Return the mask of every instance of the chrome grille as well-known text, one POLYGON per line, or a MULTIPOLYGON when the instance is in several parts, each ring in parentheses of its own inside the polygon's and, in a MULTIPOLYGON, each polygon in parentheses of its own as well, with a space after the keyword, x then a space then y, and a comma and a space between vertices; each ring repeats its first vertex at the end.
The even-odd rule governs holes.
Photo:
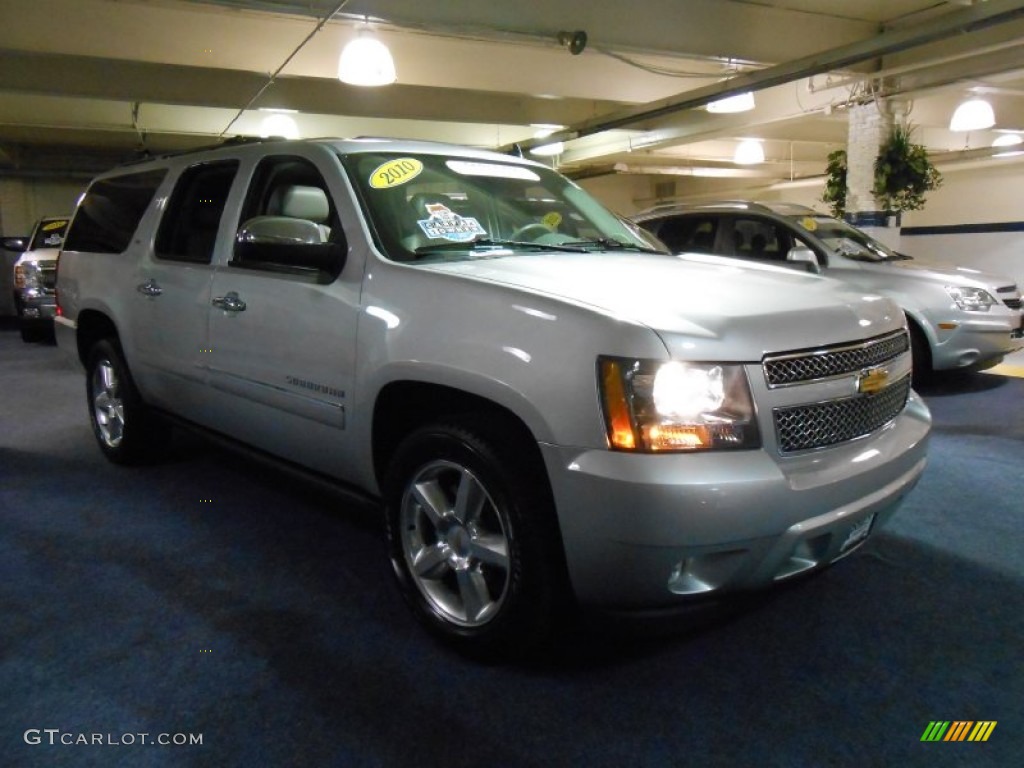
POLYGON ((909 349, 909 336, 902 330, 855 345, 839 345, 795 353, 766 357, 762 365, 769 387, 776 387, 837 376, 876 366, 895 357, 909 349))
POLYGON ((56 281, 56 266, 55 265, 41 266, 39 270, 40 276, 40 281, 42 285, 48 292, 52 292, 55 287, 56 281))
POLYGON ((912 386, 908 375, 879 393, 860 395, 809 405, 803 405, 774 409, 773 414, 780 452, 786 453, 830 446, 866 435, 893 420, 905 406, 912 386))

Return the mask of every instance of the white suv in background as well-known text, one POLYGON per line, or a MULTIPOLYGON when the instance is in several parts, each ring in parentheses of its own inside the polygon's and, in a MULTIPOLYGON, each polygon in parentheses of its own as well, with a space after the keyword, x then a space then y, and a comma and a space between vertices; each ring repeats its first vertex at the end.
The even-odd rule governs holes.
POLYGON ((853 288, 885 295, 897 301, 908 317, 916 371, 981 370, 998 364, 1006 355, 1024 346, 1020 291, 1012 279, 967 268, 925 264, 897 252, 846 223, 803 206, 786 203, 758 203, 743 201, 723 201, 687 205, 673 204, 656 207, 630 217, 676 252, 710 253, 812 270, 841 280, 853 288))
POLYGON ((574 600, 608 610, 672 610, 697 599, 768 586, 827 566, 854 551, 891 516, 922 474, 931 418, 910 385, 911 364, 904 315, 893 302, 820 277, 717 260, 689 261, 651 247, 649 240, 562 175, 529 160, 448 145, 377 139, 235 143, 207 151, 153 159, 104 174, 90 185, 72 220, 58 271, 58 342, 85 371, 88 409, 99 447, 113 462, 138 462, 167 438, 166 419, 212 432, 383 501, 393 569, 403 594, 422 623, 462 649, 491 653, 522 649, 545 637, 574 600))

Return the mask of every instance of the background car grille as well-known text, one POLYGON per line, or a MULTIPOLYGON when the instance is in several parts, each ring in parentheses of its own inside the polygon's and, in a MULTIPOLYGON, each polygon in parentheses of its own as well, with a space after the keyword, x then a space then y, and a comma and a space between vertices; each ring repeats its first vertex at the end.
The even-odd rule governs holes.
POLYGON ((880 392, 868 395, 861 395, 810 405, 804 405, 775 409, 773 414, 780 451, 784 453, 818 448, 837 444, 868 434, 894 419, 904 407, 910 392, 911 383, 909 375, 880 392))
POLYGON ((56 280, 56 265, 44 266, 40 268, 40 281, 43 287, 49 291, 51 291, 55 288, 56 280))
POLYGON ((836 376, 878 365, 899 355, 909 349, 909 337, 905 331, 898 331, 888 335, 869 340, 862 344, 827 347, 807 352, 765 358, 763 366, 769 387, 775 387, 836 376))
POLYGON ((1015 299, 1004 300, 1004 304, 1009 308, 1013 310, 1017 310, 1021 309, 1022 305, 1022 300, 1019 298, 1015 299))

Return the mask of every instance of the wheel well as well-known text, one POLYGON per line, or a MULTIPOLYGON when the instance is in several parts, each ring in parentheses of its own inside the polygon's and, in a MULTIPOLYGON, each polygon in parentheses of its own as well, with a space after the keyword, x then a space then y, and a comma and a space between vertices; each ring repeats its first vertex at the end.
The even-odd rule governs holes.
POLYGON ((917 343, 916 347, 920 354, 926 357, 927 366, 923 366, 922 374, 930 369, 932 364, 931 355, 931 346, 927 335, 913 316, 908 313, 904 313, 908 324, 908 331, 911 337, 913 347, 916 336, 917 343))
POLYGON ((79 359, 85 364, 89 351, 95 343, 104 338, 118 338, 118 333, 116 327, 109 317, 95 310, 88 310, 80 313, 77 322, 77 347, 79 359))
POLYGON ((460 390, 440 385, 411 381, 389 383, 379 394, 374 409, 372 436, 374 470, 378 481, 382 483, 391 458, 402 439, 416 429, 429 423, 469 415, 486 417, 506 430, 510 441, 517 440, 532 452, 541 470, 546 474, 537 442, 529 428, 514 412, 488 399, 460 390))

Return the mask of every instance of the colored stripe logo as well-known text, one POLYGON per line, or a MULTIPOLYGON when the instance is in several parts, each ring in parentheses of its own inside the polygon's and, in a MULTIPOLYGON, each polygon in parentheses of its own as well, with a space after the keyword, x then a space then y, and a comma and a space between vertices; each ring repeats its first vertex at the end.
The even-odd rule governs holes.
POLYGON ((954 741, 959 742, 966 741, 979 742, 988 740, 998 721, 931 721, 926 728, 920 740, 932 742, 939 741, 954 741))

